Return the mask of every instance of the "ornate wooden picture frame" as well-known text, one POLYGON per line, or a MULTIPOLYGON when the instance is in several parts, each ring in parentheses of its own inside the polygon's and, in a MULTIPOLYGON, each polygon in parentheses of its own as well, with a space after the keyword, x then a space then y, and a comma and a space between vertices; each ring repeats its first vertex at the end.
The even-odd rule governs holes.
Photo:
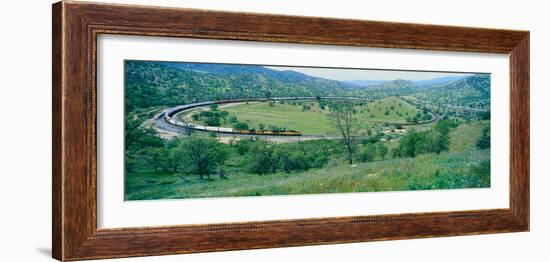
POLYGON ((352 20, 211 11, 186 9, 104 4, 66 1, 53 4, 53 79, 52 84, 53 168, 53 257, 61 261, 247 249, 433 237, 529 231, 529 31, 520 31, 352 20), (96 112, 97 108, 96 87, 96 71, 97 37, 101 34, 131 35, 294 43, 368 47, 492 53, 508 54, 510 62, 510 133, 509 208, 468 211, 421 213, 284 220, 256 222, 108 229, 97 229, 97 187, 96 112))

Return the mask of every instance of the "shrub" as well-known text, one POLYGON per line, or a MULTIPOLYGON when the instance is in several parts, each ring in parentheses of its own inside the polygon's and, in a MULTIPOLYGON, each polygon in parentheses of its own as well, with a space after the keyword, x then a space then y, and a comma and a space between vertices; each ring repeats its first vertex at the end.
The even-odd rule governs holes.
POLYGON ((289 173, 293 171, 306 170, 309 168, 308 163, 309 162, 304 153, 298 148, 294 146, 290 146, 288 147, 281 147, 277 148, 274 152, 274 158, 278 160, 278 168, 287 173, 289 173))
POLYGON ((233 129, 234 128, 238 130, 248 130, 249 128, 248 124, 244 122, 238 122, 233 125, 233 129))
POLYGON ((217 117, 208 117, 203 120, 203 121, 206 125, 211 126, 219 126, 220 124, 220 119, 217 117))
POLYGON ((376 155, 377 148, 376 147, 374 144, 368 144, 363 147, 363 148, 359 153, 357 157, 360 162, 369 162, 373 161, 376 155))
POLYGON ((379 157, 383 160, 388 153, 389 150, 388 149, 383 143, 378 143, 377 148, 377 153, 379 157))
POLYGON ((277 171, 278 162, 273 153, 274 153, 273 147, 271 147, 268 143, 261 141, 257 141, 252 144, 247 155, 248 168, 249 172, 258 174, 263 175, 261 174, 273 173, 277 171))
POLYGON ((481 137, 477 142, 476 144, 477 148, 482 149, 486 149, 490 148, 490 129, 489 127, 485 127, 482 132, 482 136, 481 137))
POLYGON ((407 157, 414 157, 421 152, 425 145, 426 141, 426 137, 424 133, 418 132, 410 128, 400 141, 399 145, 400 155, 407 157))
POLYGON ((394 148, 391 152, 392 158, 400 158, 401 156, 401 152, 399 146, 398 148, 394 148))
POLYGON ((198 175, 202 180, 204 175, 209 176, 215 169, 223 166, 229 155, 228 151, 225 149, 226 145, 219 143, 213 139, 192 137, 181 140, 176 149, 177 153, 187 168, 187 172, 198 175))
POLYGON ((243 155, 245 155, 249 151, 252 141, 248 140, 240 140, 236 145, 237 153, 242 156, 243 155))

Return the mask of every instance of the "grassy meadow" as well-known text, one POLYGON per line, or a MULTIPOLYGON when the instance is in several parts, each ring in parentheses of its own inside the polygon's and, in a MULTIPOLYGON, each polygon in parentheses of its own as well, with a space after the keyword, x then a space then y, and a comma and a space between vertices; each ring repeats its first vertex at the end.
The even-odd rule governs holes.
POLYGON ((422 112, 414 106, 402 99, 398 97, 393 96, 391 97, 381 99, 362 107, 358 107, 358 110, 362 113, 358 116, 361 121, 374 122, 378 122, 382 123, 386 122, 397 123, 406 123, 407 117, 413 117, 422 112))
MULTIPOLYGON (((481 188, 490 186, 490 149, 477 149, 476 142, 482 134, 482 129, 488 125, 488 121, 478 121, 461 125, 452 131, 450 138, 450 151, 437 154, 433 153, 420 155, 414 158, 375 158, 371 162, 346 165, 344 160, 336 158, 328 162, 325 168, 317 168, 296 172, 277 172, 272 174, 260 175, 243 172, 239 167, 239 154, 234 154, 228 161, 228 175, 224 179, 214 176, 205 180, 179 173, 162 173, 147 172, 126 174, 126 200, 194 198, 201 197, 256 196, 268 195, 311 194, 338 192, 363 192, 469 188, 481 188)), ((397 143, 386 142, 389 148, 395 147, 397 143)))
POLYGON ((302 106, 295 102, 286 102, 283 104, 279 103, 257 102, 251 102, 247 104, 242 104, 231 106, 223 107, 222 110, 227 111, 230 117, 233 116, 241 121, 245 121, 252 128, 259 129, 259 125, 262 124, 266 126, 271 125, 299 131, 305 134, 317 135, 334 134, 337 132, 330 122, 327 116, 329 112, 327 109, 320 109, 316 101, 310 100, 299 101, 304 105, 309 106, 310 110, 306 111, 302 110, 302 106))
MULTIPOLYGON (((273 127, 276 127, 300 131, 302 134, 311 135, 337 135, 339 132, 328 117, 330 113, 329 108, 314 100, 298 100, 294 101, 274 102, 253 102, 233 104, 221 106, 219 110, 225 111, 229 115, 219 124, 222 126, 231 126, 232 123, 227 120, 233 117, 239 121, 247 123, 249 128, 257 129, 273 127)), ((405 124, 414 117, 423 112, 413 105, 398 97, 388 97, 365 105, 361 103, 357 103, 355 107, 355 114, 361 130, 366 130, 385 123, 392 124, 405 124)), ((190 116, 205 110, 210 110, 207 108, 200 108, 190 112, 186 112, 178 115, 178 119, 186 121, 192 121, 190 116)), ((207 125, 207 123, 199 121, 195 121, 207 125)))

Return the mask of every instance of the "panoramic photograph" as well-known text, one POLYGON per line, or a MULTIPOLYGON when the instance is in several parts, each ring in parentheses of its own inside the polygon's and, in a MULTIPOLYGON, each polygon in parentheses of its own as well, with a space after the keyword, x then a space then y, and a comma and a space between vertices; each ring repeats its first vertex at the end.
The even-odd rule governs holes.
POLYGON ((124 73, 125 127, 125 201, 141 200, 286 195, 489 188, 491 183, 490 142, 491 75, 486 73, 363 69, 150 61, 126 60, 124 73))

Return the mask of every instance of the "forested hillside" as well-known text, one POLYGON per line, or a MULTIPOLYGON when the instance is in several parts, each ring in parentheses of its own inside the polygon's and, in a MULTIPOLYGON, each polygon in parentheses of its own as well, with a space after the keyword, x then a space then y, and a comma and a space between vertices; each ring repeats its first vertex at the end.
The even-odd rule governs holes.
POLYGON ((377 99, 386 97, 391 96, 403 96, 413 94, 419 91, 422 88, 411 81, 399 79, 395 80, 389 81, 379 84, 368 86, 364 88, 356 89, 353 91, 354 95, 360 96, 367 97, 371 99, 377 99))
POLYGON ((490 75, 486 74, 477 74, 444 85, 436 86, 422 91, 415 95, 420 99, 435 105, 446 106, 462 106, 472 108, 485 109, 489 109, 490 103, 490 75))
POLYGON ((125 74, 125 94, 126 108, 129 112, 136 108, 141 108, 162 105, 166 106, 189 103, 200 101, 254 97, 293 96, 327 96, 348 95, 347 83, 308 76, 294 71, 278 71, 259 66, 245 65, 237 66, 233 65, 205 64, 185 64, 133 61, 126 61, 125 74))

